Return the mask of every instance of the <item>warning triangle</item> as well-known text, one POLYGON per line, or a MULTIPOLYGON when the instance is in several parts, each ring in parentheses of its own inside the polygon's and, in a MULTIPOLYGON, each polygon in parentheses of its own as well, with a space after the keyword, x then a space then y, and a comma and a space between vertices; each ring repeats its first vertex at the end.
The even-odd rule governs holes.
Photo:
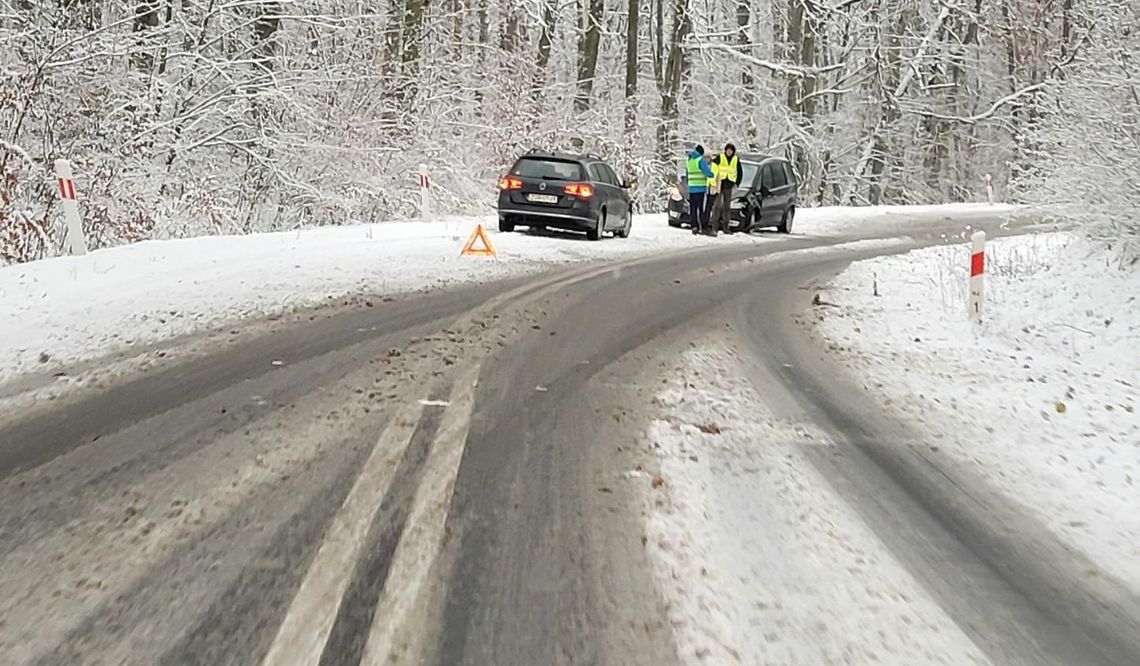
POLYGON ((478 256, 497 256, 482 225, 478 224, 461 252, 461 256, 475 255, 478 256), (481 247, 476 246, 481 243, 481 247))

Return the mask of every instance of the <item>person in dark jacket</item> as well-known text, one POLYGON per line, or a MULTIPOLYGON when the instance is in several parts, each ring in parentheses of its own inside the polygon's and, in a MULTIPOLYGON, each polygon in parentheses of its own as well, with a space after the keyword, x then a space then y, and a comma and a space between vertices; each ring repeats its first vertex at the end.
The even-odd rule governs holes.
POLYGON ((743 170, 736 152, 735 144, 729 143, 724 147, 724 151, 713 160, 712 167, 718 184, 717 193, 711 206, 712 210, 707 231, 709 235, 715 236, 719 230, 728 231, 731 215, 731 201, 735 185, 741 182, 743 178, 743 170))
POLYGON ((708 227, 708 221, 709 210, 707 198, 709 179, 713 178, 715 174, 704 155, 704 147, 698 144, 688 155, 686 162, 686 179, 690 210, 690 218, 692 222, 694 235, 701 233, 708 227))

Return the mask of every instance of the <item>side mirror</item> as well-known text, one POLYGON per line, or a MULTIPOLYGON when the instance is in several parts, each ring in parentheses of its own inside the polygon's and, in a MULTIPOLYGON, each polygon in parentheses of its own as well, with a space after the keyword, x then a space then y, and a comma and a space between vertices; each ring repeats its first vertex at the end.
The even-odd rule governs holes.
POLYGON ((771 192, 769 188, 764 185, 760 185, 759 192, 762 197, 770 196, 771 192))

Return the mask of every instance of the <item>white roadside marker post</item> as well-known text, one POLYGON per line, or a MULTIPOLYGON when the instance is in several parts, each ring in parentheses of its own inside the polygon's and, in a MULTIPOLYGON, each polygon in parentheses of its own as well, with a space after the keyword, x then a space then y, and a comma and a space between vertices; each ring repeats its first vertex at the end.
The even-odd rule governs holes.
POLYGON ((426 165, 420 164, 418 168, 417 178, 417 182, 420 192, 420 215, 422 220, 427 221, 430 213, 430 202, 429 198, 430 182, 426 165))
POLYGON ((986 235, 984 231, 977 231, 971 237, 972 246, 971 253, 971 266, 969 282, 969 318, 975 323, 980 323, 983 303, 984 285, 984 271, 985 261, 984 248, 986 235))
POLYGON ((78 207, 77 196, 70 161, 65 159, 58 159, 55 163, 57 181, 66 223, 66 240, 69 253, 75 255, 81 255, 86 254, 87 248, 82 229, 82 225, 78 207))
POLYGON ((990 205, 994 204, 995 199, 994 194, 993 179, 991 174, 987 173, 983 179, 985 183, 987 195, 987 200, 990 205))

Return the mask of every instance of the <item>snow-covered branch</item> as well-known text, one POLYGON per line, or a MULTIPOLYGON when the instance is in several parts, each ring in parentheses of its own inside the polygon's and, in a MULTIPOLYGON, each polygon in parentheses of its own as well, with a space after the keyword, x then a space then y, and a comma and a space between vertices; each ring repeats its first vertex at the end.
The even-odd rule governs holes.
POLYGON ((728 44, 692 41, 687 47, 701 51, 710 51, 724 53, 743 63, 768 70, 773 73, 798 78, 817 76, 844 69, 845 66, 840 64, 816 68, 805 68, 786 63, 775 62, 755 57, 741 52, 728 44))
POLYGON ((993 102, 987 110, 981 113, 965 117, 941 114, 927 109, 907 109, 907 112, 925 117, 967 124, 974 124, 990 119, 1003 107, 1017 101, 1026 96, 1046 89, 1046 84, 1039 83, 1027 87, 1005 96, 993 102))

